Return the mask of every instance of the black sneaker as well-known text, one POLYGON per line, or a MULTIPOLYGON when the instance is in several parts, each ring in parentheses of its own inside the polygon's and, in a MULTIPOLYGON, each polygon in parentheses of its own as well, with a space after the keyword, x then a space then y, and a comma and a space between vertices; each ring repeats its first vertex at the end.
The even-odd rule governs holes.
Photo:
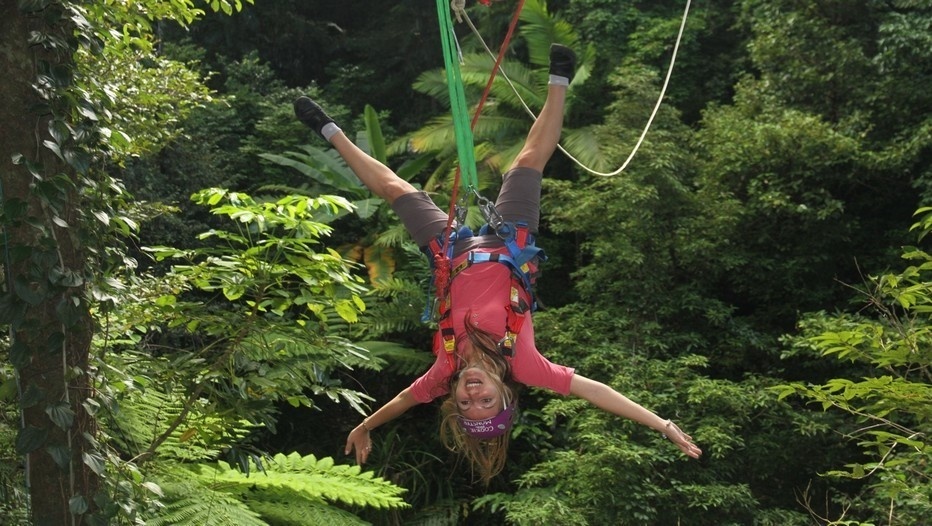
POLYGON ((575 72, 576 56, 572 49, 562 45, 553 43, 550 48, 550 63, 549 74, 564 77, 568 79, 572 79, 575 72))
POLYGON ((313 130, 323 138, 322 129, 326 124, 335 122, 332 118, 328 116, 320 106, 309 98, 304 95, 294 101, 294 110, 297 118, 304 124, 313 130))

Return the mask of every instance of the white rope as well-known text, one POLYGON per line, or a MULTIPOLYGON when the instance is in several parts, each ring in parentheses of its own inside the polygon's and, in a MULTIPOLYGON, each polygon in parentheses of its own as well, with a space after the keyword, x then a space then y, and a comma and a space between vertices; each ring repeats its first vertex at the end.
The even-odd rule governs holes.
MULTIPOLYGON (((691 3, 691 0, 687 0, 668 69, 656 104, 636 144, 626 160, 617 170, 607 173, 599 172, 588 167, 565 150, 562 146, 558 145, 559 150, 582 169, 594 175, 606 177, 616 176, 626 169, 641 146, 660 108, 670 81, 679 48, 685 28, 691 3)), ((512 89, 526 111, 535 122, 538 117, 529 107, 502 67, 499 65, 499 72, 512 89)), ((457 12, 458 18, 461 13, 464 19, 489 55, 497 60, 497 55, 489 48, 479 32, 465 11, 457 12)))

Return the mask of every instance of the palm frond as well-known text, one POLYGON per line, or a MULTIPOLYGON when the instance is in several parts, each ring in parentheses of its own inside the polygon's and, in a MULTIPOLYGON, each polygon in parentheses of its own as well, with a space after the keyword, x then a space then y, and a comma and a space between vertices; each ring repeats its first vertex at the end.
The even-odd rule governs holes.
POLYGON ((566 21, 548 12, 546 0, 527 0, 521 13, 522 26, 520 32, 528 47, 530 62, 535 65, 542 67, 549 65, 549 48, 552 43, 560 43, 575 49, 579 48, 579 37, 572 25, 566 21))
POLYGON ((387 371, 403 376, 414 376, 424 372, 434 360, 434 356, 430 353, 410 348, 390 342, 371 341, 369 342, 360 342, 360 346, 366 347, 372 354, 384 360, 389 364, 386 368, 387 371))
POLYGON ((583 164, 595 170, 602 171, 611 169, 610 160, 607 156, 597 135, 594 127, 584 127, 565 131, 561 140, 561 144, 569 153, 583 164))
POLYGON ((442 105, 449 110, 450 103, 447 83, 445 73, 441 68, 424 72, 419 75, 412 86, 414 90, 430 96, 434 98, 442 105))
POLYGON ((456 141, 455 131, 452 125, 452 117, 448 116, 441 116, 430 120, 426 125, 416 131, 410 136, 411 146, 414 150, 419 152, 432 151, 438 151, 450 148, 450 145, 455 145, 456 141))

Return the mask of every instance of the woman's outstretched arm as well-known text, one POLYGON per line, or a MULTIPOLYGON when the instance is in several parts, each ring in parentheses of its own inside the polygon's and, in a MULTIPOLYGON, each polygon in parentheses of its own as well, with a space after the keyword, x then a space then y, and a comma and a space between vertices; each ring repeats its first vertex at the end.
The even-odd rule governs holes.
POLYGON ((570 394, 577 396, 610 413, 638 422, 663 434, 673 442, 685 454, 693 458, 698 458, 703 452, 692 442, 692 438, 681 430, 671 420, 664 420, 654 413, 629 399, 603 383, 589 379, 578 374, 574 374, 570 386, 570 394))
POLYGON ((419 404, 410 393, 410 388, 405 388, 401 392, 352 430, 348 436, 345 447, 345 454, 349 455, 355 449, 357 464, 364 464, 368 458, 372 445, 370 432, 376 428, 396 418, 404 413, 409 409, 419 404))

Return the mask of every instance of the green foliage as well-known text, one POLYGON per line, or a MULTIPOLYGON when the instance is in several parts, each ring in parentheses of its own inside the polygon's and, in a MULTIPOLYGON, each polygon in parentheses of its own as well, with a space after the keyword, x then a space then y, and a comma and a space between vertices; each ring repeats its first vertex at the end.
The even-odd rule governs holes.
MULTIPOLYGON (((25 483, 22 471, 19 467, 20 458, 14 447, 15 440, 20 424, 17 408, 15 404, 16 382, 12 367, 3 362, 0 366, 0 523, 12 525, 24 525, 29 524, 29 517, 28 496, 25 490, 25 483)), ((4 347, 9 344, 5 340, 4 347)))
MULTIPOLYGON (((511 495, 499 494, 476 503, 506 510, 508 524, 537 524, 543 516, 559 517, 557 522, 571 524, 750 524, 758 516, 794 517, 783 524, 806 524, 804 515, 793 512, 793 499, 764 503, 759 498, 777 484, 793 484, 783 463, 806 451, 807 445, 792 446, 795 434, 786 424, 791 409, 785 404, 775 404, 762 388, 774 382, 758 378, 739 383, 703 377, 698 370, 710 367, 706 360, 694 355, 668 361, 648 360, 618 349, 625 345, 546 343, 551 360, 573 364, 581 373, 604 382, 659 414, 669 416, 690 433, 703 448, 706 460, 691 462, 658 435, 640 425, 608 414, 576 399, 548 400, 536 428, 549 430, 549 437, 531 437, 531 444, 542 444, 541 461, 524 469, 517 477, 518 489, 511 495), (766 459, 757 458, 762 447, 771 451, 766 459), (766 443, 768 439, 780 444, 776 451, 766 443), (626 498, 615 498, 622 487, 626 498), (762 444, 757 435, 768 436, 762 444)), ((564 326, 560 332, 572 339, 573 331, 564 326)), ((539 327, 548 327, 549 314, 539 327)))
POLYGON ((191 393, 213 393, 215 403, 229 404, 231 396, 244 402, 227 407, 252 422, 271 425, 271 402, 280 401, 311 407, 310 395, 324 395, 334 400, 343 399, 362 412, 363 400, 357 392, 342 388, 328 375, 332 367, 378 367, 361 348, 328 332, 332 313, 340 322, 354 323, 365 307, 360 280, 349 272, 348 262, 331 249, 321 246, 321 237, 331 232, 328 226, 314 219, 350 207, 344 199, 325 196, 315 198, 291 196, 260 204, 246 194, 216 190, 204 190, 193 197, 199 203, 210 206, 214 214, 226 217, 237 229, 232 231, 213 229, 201 237, 218 243, 186 251, 163 247, 150 249, 159 258, 187 259, 187 264, 176 265, 168 282, 178 279, 182 290, 190 289, 207 293, 224 308, 214 312, 199 301, 186 301, 182 295, 173 293, 159 295, 156 300, 165 327, 188 332, 206 343, 200 348, 180 350, 172 355, 171 368, 185 368, 188 381, 198 380, 191 393))
MULTIPOLYGON (((346 297, 335 302, 334 308, 346 321, 355 321, 364 304, 359 295, 363 289, 345 269, 347 263, 332 250, 314 250, 320 238, 328 234, 331 228, 315 219, 328 217, 351 206, 344 199, 328 196, 313 198, 294 196, 284 197, 275 202, 257 203, 248 195, 216 189, 200 191, 192 198, 199 204, 213 206, 212 213, 226 217, 235 222, 239 231, 212 230, 201 235, 202 240, 214 238, 225 245, 192 250, 186 254, 202 260, 193 265, 178 265, 175 271, 185 276, 195 287, 206 292, 220 292, 229 301, 244 299, 245 307, 255 313, 271 313, 282 316, 293 307, 303 307, 307 312, 298 315, 301 325, 311 317, 324 322, 322 314, 327 303, 320 299, 341 295, 346 297), (296 292, 290 292, 288 287, 296 287, 296 292)), ((185 256, 181 251, 153 248, 153 252, 160 258, 185 256)), ((210 332, 223 328, 206 328, 210 332)))
MULTIPOLYGON (((443 203, 455 165, 449 119, 428 120, 445 104, 446 87, 436 71, 421 74, 413 98, 408 85, 422 63, 436 65, 431 18, 394 4, 368 22, 340 5, 323 14, 311 1, 258 6, 236 23, 215 16, 203 30, 194 23, 209 10, 234 12, 242 3, 197 1, 82 4, 67 14, 96 24, 74 34, 88 49, 79 58, 86 73, 37 64, 43 81, 68 90, 76 106, 51 106, 49 153, 85 177, 74 186, 84 198, 67 217, 63 199, 73 182, 49 176, 32 159, 18 158, 50 214, 42 235, 63 224, 93 253, 88 273, 70 265, 9 284, 26 304, 41 297, 44 279, 71 290, 87 282, 101 328, 89 406, 105 429, 85 465, 91 474, 107 466, 105 510, 114 521, 150 517, 167 524, 360 524, 364 520, 418 524, 494 523, 535 524, 843 524, 923 521, 928 509, 927 381, 925 265, 922 250, 908 251, 916 267, 872 281, 884 317, 818 314, 847 306, 848 291, 835 284, 858 280, 856 267, 883 269, 892 262, 904 217, 929 190, 929 41, 929 2, 713 1, 692 13, 671 90, 644 145, 624 176, 602 180, 575 176, 558 156, 546 188, 544 238, 551 259, 541 283, 574 304, 538 315, 538 344, 552 358, 613 385, 694 432, 709 464, 677 463, 667 442, 574 402, 527 394, 509 468, 516 490, 505 480, 467 512, 462 500, 473 495, 432 448, 430 417, 379 430, 374 466, 406 487, 419 513, 347 511, 320 496, 282 499, 303 484, 289 475, 248 472, 262 454, 247 434, 258 422, 275 430, 281 405, 329 410, 322 400, 340 401, 346 412, 316 429, 302 443, 327 448, 369 400, 343 383, 361 381, 382 399, 397 379, 368 377, 367 369, 416 376, 431 355, 412 351, 430 339, 417 318, 424 299, 425 263, 385 206, 376 206, 334 154, 302 145, 308 132, 295 122, 290 104, 297 92, 325 93, 349 108, 332 107, 366 126, 357 142, 377 156, 426 152, 397 170, 410 180, 429 165, 423 186, 443 203), (121 183, 96 163, 107 156, 124 164, 132 192, 182 208, 197 187, 218 186, 267 195, 210 217, 203 207, 163 221, 172 228, 136 233, 137 224, 168 208, 131 209, 121 183), (143 245, 166 244, 192 250, 165 250, 179 266, 167 275, 129 277, 136 266, 111 235, 142 235, 143 245), (340 192, 342 202, 322 201, 307 216, 315 241, 299 240, 274 213, 300 208, 301 197, 278 202, 281 193, 319 194, 340 192), (187 57, 167 44, 154 53, 151 31, 173 32, 167 19, 213 47, 187 57), (806 311, 818 311, 804 319, 781 364, 776 340, 806 311), (258 500, 230 466, 215 462, 222 455, 252 480, 268 477, 258 500), (804 411, 790 405, 790 391, 830 411, 804 411), (421 130, 398 141, 381 131, 394 125, 421 130), (217 70, 210 94, 190 71, 217 70), (793 381, 784 399, 775 404, 767 388, 793 381), (381 125, 366 100, 379 101, 381 125), (192 473, 224 480, 213 486, 192 473)), ((681 6, 575 0, 527 3, 522 32, 503 66, 533 109, 540 106, 549 41, 592 42, 573 88, 564 145, 593 168, 611 168, 627 156, 655 100, 681 6)), ((476 133, 484 190, 491 190, 530 124, 511 88, 499 79, 476 133)), ((14 437, 7 436, 10 471, 0 471, 0 490, 8 523, 22 517, 14 437)), ((463 38, 466 94, 475 101, 492 65, 471 38, 463 38)), ((475 9, 492 44, 512 6, 502 2, 475 9)), ((73 426, 81 411, 54 401, 40 409, 52 429, 73 426)), ((21 346, 3 346, 4 356, 20 364, 28 357, 21 346)), ((37 446, 42 433, 33 428, 19 440, 23 450, 37 446)), ((52 251, 30 252, 35 268, 56 260, 52 251)), ((15 201, 3 209, 13 223, 25 217, 15 201)), ((65 463, 60 446, 35 450, 65 463)), ((62 307, 57 320, 70 325, 78 312, 62 307)), ((50 39, 47 49, 68 50, 65 40, 50 39)), ((73 511, 94 501, 76 494, 73 511)))
POLYGON ((354 467, 334 465, 332 459, 280 455, 265 462, 249 443, 248 432, 261 424, 274 431, 278 403, 313 408, 320 397, 347 403, 362 413, 367 396, 342 386, 331 374, 336 369, 380 368, 384 362, 338 335, 336 330, 354 322, 364 308, 361 281, 350 273, 348 262, 321 243, 331 228, 315 220, 351 206, 341 198, 292 196, 261 203, 244 194, 213 189, 200 192, 192 198, 234 226, 231 230, 214 229, 204 234, 205 246, 185 251, 160 247, 151 251, 160 257, 183 258, 188 264, 176 265, 169 274, 149 280, 135 279, 132 297, 115 298, 116 309, 107 315, 104 366, 109 381, 101 386, 95 402, 106 411, 107 444, 135 460, 157 492, 160 512, 137 506, 138 513, 154 518, 152 524, 317 524, 325 516, 352 525, 360 520, 332 505, 340 502, 355 507, 400 508, 400 489, 354 467), (283 518, 274 505, 292 501, 300 502, 301 513, 283 518), (236 472, 227 463, 211 464, 224 454, 240 469, 236 472))
MULTIPOLYGON (((867 482, 864 491, 850 503, 850 513, 864 520, 909 523, 923 520, 932 510, 932 494, 928 490, 928 482, 932 476, 928 436, 932 430, 932 400, 930 338, 928 313, 932 300, 929 290, 932 256, 920 249, 908 247, 902 257, 913 264, 900 272, 871 277, 871 289, 864 292, 871 310, 855 315, 812 314, 805 322, 819 330, 806 330, 789 340, 794 347, 808 349, 826 359, 859 363, 865 370, 859 378, 834 378, 821 383, 789 383, 774 389, 781 397, 798 396, 824 410, 839 410, 850 416, 842 431, 848 439, 854 441, 867 459, 846 463, 845 469, 834 469, 826 473, 827 477, 846 478, 867 482)), ((930 233, 930 208, 918 210, 920 221, 913 226, 921 238, 930 233)))
POLYGON ((178 386, 173 393, 159 392, 156 387, 145 382, 137 384, 131 389, 126 389, 119 398, 119 403, 110 414, 111 419, 103 419, 112 438, 111 445, 130 457, 153 456, 149 446, 161 438, 164 433, 168 433, 157 449, 157 456, 180 461, 195 461, 217 457, 225 450, 232 448, 246 437, 250 428, 257 427, 246 422, 234 420, 215 413, 205 400, 199 400, 186 408, 183 393, 178 386), (179 418, 184 421, 182 425, 174 426, 179 418))
MULTIPOLYGON (((285 190, 304 195, 318 195, 323 192, 334 192, 349 199, 353 204, 352 212, 366 223, 358 239, 352 239, 353 228, 342 228, 343 234, 348 241, 338 249, 344 257, 364 265, 367 271, 372 308, 359 323, 355 332, 362 338, 376 338, 393 333, 417 331, 423 327, 419 317, 420 312, 409 307, 424 301, 424 276, 428 275, 428 269, 422 253, 412 243, 402 225, 381 204, 383 200, 373 197, 335 150, 322 150, 306 144, 300 151, 289 151, 282 155, 262 154, 263 158, 281 166, 292 168, 311 180, 311 184, 299 188, 263 187, 266 191, 285 190)), ((365 109, 365 129, 358 134, 357 145, 382 163, 388 163, 382 128, 374 108, 367 105, 365 109)), ((396 344, 374 342, 367 347, 391 353, 389 361, 394 372, 405 371, 410 375, 421 371, 426 357, 396 344)), ((410 180, 419 174, 433 159, 428 155, 422 155, 404 161, 395 171, 401 179, 410 180)), ((345 214, 335 214, 332 220, 340 219, 345 214)))

